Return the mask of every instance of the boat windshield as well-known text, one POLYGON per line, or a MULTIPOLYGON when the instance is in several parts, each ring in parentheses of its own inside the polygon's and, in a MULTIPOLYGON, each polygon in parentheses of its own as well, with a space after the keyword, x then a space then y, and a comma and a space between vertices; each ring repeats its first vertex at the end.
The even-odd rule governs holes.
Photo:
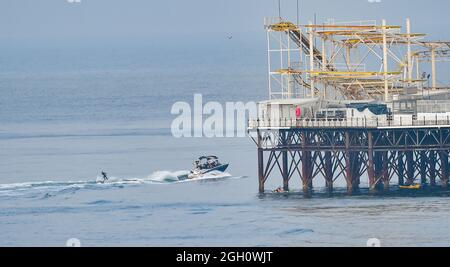
POLYGON ((203 169, 209 169, 214 168, 220 165, 220 163, 217 157, 202 157, 197 161, 196 162, 196 168, 203 169))

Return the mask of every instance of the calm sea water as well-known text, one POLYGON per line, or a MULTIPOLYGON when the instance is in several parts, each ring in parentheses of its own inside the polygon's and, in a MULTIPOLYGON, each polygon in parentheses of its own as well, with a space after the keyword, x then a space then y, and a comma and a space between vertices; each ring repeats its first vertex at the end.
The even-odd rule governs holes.
MULTIPOLYGON (((295 194, 288 196, 271 195, 261 196, 257 194, 256 161, 256 148, 250 138, 216 139, 175 139, 170 135, 171 105, 178 100, 192 102, 194 93, 203 93, 205 101, 260 100, 266 97, 265 49, 243 44, 206 49, 168 49, 158 53, 142 47, 57 48, 8 49, 0 59, 0 246, 64 246, 68 238, 79 238, 84 246, 365 246, 368 238, 378 238, 385 246, 450 246, 450 197, 352 197, 338 196, 330 198, 321 195, 308 199, 295 194), (230 178, 180 183, 167 181, 178 173, 189 169, 193 160, 202 154, 216 154, 230 164, 230 178), (112 176, 108 184, 96 184, 97 175, 104 170, 112 176)), ((271 179, 268 189, 280 186, 280 180, 271 179)), ((299 182, 294 180, 293 187, 299 189, 299 182)))

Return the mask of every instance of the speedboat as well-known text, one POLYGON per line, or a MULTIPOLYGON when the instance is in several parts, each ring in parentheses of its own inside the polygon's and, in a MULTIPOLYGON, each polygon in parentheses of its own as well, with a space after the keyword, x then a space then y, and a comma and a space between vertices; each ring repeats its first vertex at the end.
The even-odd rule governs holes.
POLYGON ((221 164, 217 156, 203 156, 194 162, 194 167, 190 172, 189 174, 181 176, 178 177, 179 180, 188 180, 200 178, 205 175, 215 173, 217 172, 222 173, 226 171, 226 170, 229 166, 229 164, 221 164))

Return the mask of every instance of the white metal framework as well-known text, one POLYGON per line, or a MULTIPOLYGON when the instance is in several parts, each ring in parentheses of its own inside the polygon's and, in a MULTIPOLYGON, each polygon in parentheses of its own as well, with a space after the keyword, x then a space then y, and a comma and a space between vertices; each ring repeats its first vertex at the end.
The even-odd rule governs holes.
POLYGON ((426 34, 412 33, 410 19, 406 20, 406 31, 402 33, 402 26, 388 25, 384 19, 379 23, 375 21, 339 22, 331 21, 318 25, 309 24, 305 25, 297 25, 278 17, 264 19, 268 42, 269 91, 270 99, 312 98, 358 100, 375 99, 387 102, 391 101, 394 95, 404 94, 405 90, 411 88, 417 88, 423 91, 426 80, 421 73, 421 64, 430 61, 432 68, 432 87, 425 89, 436 90, 449 88, 437 86, 436 71, 436 61, 450 59, 450 42, 428 42, 422 41, 426 34))

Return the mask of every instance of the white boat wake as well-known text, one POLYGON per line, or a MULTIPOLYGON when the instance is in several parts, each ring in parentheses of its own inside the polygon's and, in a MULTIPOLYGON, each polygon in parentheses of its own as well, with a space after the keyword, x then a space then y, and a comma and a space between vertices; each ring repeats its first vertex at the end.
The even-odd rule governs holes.
POLYGON ((36 196, 52 196, 64 193, 74 193, 80 190, 86 189, 91 190, 102 190, 118 188, 122 188, 126 186, 146 185, 164 185, 205 181, 214 181, 226 179, 241 179, 246 177, 233 177, 230 173, 213 172, 203 175, 195 179, 181 181, 178 177, 180 176, 187 175, 190 171, 178 171, 174 172, 166 171, 157 171, 145 178, 124 178, 110 177, 107 181, 103 181, 103 177, 99 176, 94 180, 82 181, 54 181, 32 182, 4 184, 0 184, 0 197, 27 196, 25 195, 36 196))
POLYGON ((179 178, 177 177, 189 174, 189 171, 178 171, 174 172, 166 171, 157 171, 149 176, 148 179, 151 181, 160 183, 177 182, 179 181, 179 178))
MULTIPOLYGON (((189 175, 189 171, 168 172, 169 171, 159 171, 161 172, 156 172, 149 177, 150 181, 161 183, 185 183, 199 181, 214 180, 225 179, 234 178, 230 173, 216 171, 207 173, 208 174, 199 175, 198 178, 192 179, 182 180, 178 177, 189 175)), ((242 177, 234 177, 237 178, 244 178, 242 177)))

